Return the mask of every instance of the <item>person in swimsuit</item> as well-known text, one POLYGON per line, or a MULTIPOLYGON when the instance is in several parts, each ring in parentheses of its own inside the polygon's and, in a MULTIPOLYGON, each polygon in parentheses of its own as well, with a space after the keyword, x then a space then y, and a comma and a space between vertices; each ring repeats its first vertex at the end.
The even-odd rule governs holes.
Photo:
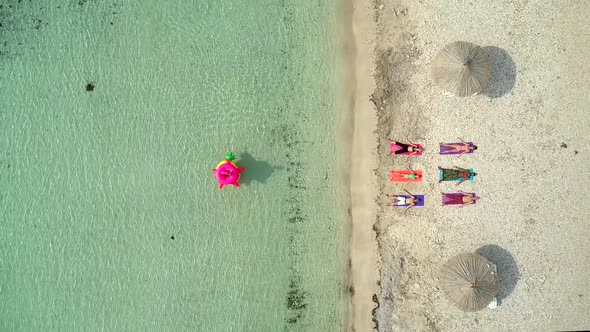
POLYGON ((454 193, 442 194, 443 198, 442 206, 449 205, 460 205, 461 208, 467 205, 471 205, 475 203, 480 198, 474 194, 468 193, 459 190, 458 189, 459 193, 454 193))
POLYGON ((439 183, 443 181, 455 181, 460 179, 460 181, 454 185, 458 186, 465 181, 469 180, 478 174, 467 169, 461 168, 456 166, 452 169, 446 169, 439 166, 438 168, 442 173, 442 177, 439 181, 439 183))
POLYGON ((462 143, 458 143, 448 144, 440 143, 440 146, 450 148, 450 150, 445 150, 447 151, 440 153, 443 154, 460 153, 459 157, 466 153, 472 152, 476 150, 477 150, 477 146, 476 146, 464 141, 462 138, 458 138, 460 139, 462 143))
POLYGON ((409 208, 413 207, 418 203, 420 202, 420 199, 416 197, 404 189, 404 190, 408 195, 409 197, 398 195, 394 195, 386 194, 386 197, 391 198, 392 200, 391 204, 386 204, 389 206, 406 206, 404 210, 404 212, 408 210, 409 208))
POLYGON ((406 144, 400 142, 394 141, 395 144, 401 147, 401 149, 394 152, 394 154, 410 153, 410 155, 413 155, 422 152, 422 150, 418 145, 413 143, 408 140, 406 144))
POLYGON ((423 177, 409 167, 407 168, 413 173, 409 174, 404 174, 404 172, 396 171, 392 171, 391 176, 391 181, 394 182, 410 182, 419 181, 423 177))
POLYGON ((411 179, 411 181, 413 181, 417 180, 421 178, 421 176, 415 173, 411 174, 405 174, 403 175, 405 179, 411 179))

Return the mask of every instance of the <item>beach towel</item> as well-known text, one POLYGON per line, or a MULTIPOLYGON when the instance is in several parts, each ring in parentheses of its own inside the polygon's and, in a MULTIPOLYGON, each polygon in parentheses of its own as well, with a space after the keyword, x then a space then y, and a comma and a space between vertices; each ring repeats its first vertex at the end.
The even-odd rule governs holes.
MULTIPOLYGON (((467 196, 466 194, 462 193, 443 193, 442 196, 442 203, 445 205, 463 205, 463 197, 467 196)), ((469 193, 474 196, 477 194, 473 193, 469 193)), ((476 201, 470 204, 475 204, 478 202, 476 201)))
MULTIPOLYGON (((463 152, 447 152, 455 149, 453 148, 448 147, 441 145, 439 146, 440 150, 440 154, 451 154, 451 155, 456 154, 460 154, 463 152)), ((472 142, 467 142, 468 145, 472 147, 474 146, 474 143, 472 142)), ((448 144, 465 144, 462 142, 458 142, 456 143, 445 143, 448 144)), ((468 152, 465 152, 465 154, 469 154, 475 152, 472 150, 468 152)))
MULTIPOLYGON (((408 204, 396 205, 396 198, 402 198, 407 199, 411 197, 408 195, 393 195, 391 196, 393 205, 393 207, 406 207, 410 205, 408 204)), ((424 206, 424 195, 414 195, 415 198, 419 200, 414 206, 415 207, 424 206)))
MULTIPOLYGON (((459 182, 464 180, 465 179, 459 175, 465 171, 454 169, 440 169, 439 172, 439 179, 440 181, 444 181, 459 182)), ((470 177, 466 180, 473 181, 474 181, 474 176, 468 176, 470 177)), ((474 173, 473 169, 468 169, 468 173, 472 174, 474 173)))
POLYGON ((422 182, 423 174, 424 173, 420 170, 413 171, 411 170, 392 170, 390 173, 390 181, 393 182, 401 183, 416 182, 422 182), (414 179, 413 176, 417 176, 414 179))
MULTIPOLYGON (((418 152, 407 152, 407 148, 408 144, 401 143, 397 142, 391 142, 390 145, 390 155, 413 155, 420 156, 424 153, 422 151, 418 152)), ((423 151, 423 146, 420 144, 416 144, 417 148, 418 148, 423 151)))

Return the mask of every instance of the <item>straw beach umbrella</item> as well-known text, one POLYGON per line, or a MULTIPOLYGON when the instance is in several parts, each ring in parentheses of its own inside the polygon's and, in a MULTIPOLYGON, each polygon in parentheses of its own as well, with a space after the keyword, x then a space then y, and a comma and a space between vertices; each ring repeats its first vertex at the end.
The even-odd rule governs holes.
POLYGON ((460 309, 464 311, 477 311, 485 308, 492 302, 499 291, 499 286, 497 274, 493 265, 485 258, 479 255, 468 253, 460 254, 452 258, 443 266, 441 276, 441 287, 443 292, 452 303, 460 309))
POLYGON ((477 45, 468 42, 458 41, 447 45, 437 54, 432 64, 432 71, 433 77, 437 85, 443 89, 449 94, 462 97, 474 95, 482 91, 489 83, 491 76, 492 63, 490 57, 484 49, 477 45))

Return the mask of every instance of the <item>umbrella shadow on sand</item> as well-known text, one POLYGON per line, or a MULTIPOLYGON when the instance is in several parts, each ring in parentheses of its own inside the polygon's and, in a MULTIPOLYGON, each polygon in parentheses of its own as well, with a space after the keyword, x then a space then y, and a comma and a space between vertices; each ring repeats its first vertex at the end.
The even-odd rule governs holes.
POLYGON ((483 48, 490 56, 492 63, 492 72, 490 81, 488 87, 481 93, 492 98, 499 98, 509 93, 514 87, 516 80, 516 66, 510 55, 503 49, 492 46, 487 46, 483 48))
POLYGON ((252 181, 256 181, 265 184, 270 177, 274 171, 284 169, 284 166, 274 166, 269 163, 265 161, 260 160, 256 160, 249 152, 245 152, 240 155, 238 162, 240 167, 245 167, 246 171, 243 172, 240 177, 240 183, 246 184, 250 184, 252 181))
POLYGON ((513 292, 520 277, 520 273, 517 266, 516 262, 513 257, 508 251, 497 245, 486 245, 478 249, 477 249, 475 253, 484 257, 497 266, 497 271, 500 284, 500 291, 497 296, 499 306, 502 302, 502 300, 509 296, 513 292))

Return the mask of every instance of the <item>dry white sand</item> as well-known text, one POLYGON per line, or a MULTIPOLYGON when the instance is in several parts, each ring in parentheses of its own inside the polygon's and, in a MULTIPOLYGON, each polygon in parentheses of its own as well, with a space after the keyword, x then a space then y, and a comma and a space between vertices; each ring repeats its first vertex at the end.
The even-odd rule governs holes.
POLYGON ((401 193, 403 186, 388 182, 388 170, 410 167, 425 170, 425 182, 406 185, 414 194, 426 194, 426 207, 411 209, 407 214, 383 206, 384 198, 379 201, 377 227, 380 257, 381 289, 376 315, 380 331, 532 331, 590 329, 590 111, 590 23, 590 3, 583 1, 546 1, 374 0, 377 28, 375 106, 378 110, 379 160, 378 174, 380 193, 401 193), (498 265, 502 288, 499 308, 467 314, 450 305, 439 289, 437 275, 443 261, 460 252, 478 251, 498 265), (432 83, 429 64, 436 53, 445 43, 463 39, 489 48, 495 66, 493 82, 485 94, 463 99, 446 97, 432 83), (453 184, 437 184, 436 166, 474 167, 478 175, 475 182, 463 184, 460 189, 477 192, 482 198, 478 204, 460 209, 440 206, 440 193, 455 191, 453 184), (426 155, 408 160, 388 156, 388 138, 402 140, 406 138, 426 144, 426 155), (474 141, 480 148, 475 154, 460 158, 437 155, 438 143, 456 141, 457 136, 474 141))

